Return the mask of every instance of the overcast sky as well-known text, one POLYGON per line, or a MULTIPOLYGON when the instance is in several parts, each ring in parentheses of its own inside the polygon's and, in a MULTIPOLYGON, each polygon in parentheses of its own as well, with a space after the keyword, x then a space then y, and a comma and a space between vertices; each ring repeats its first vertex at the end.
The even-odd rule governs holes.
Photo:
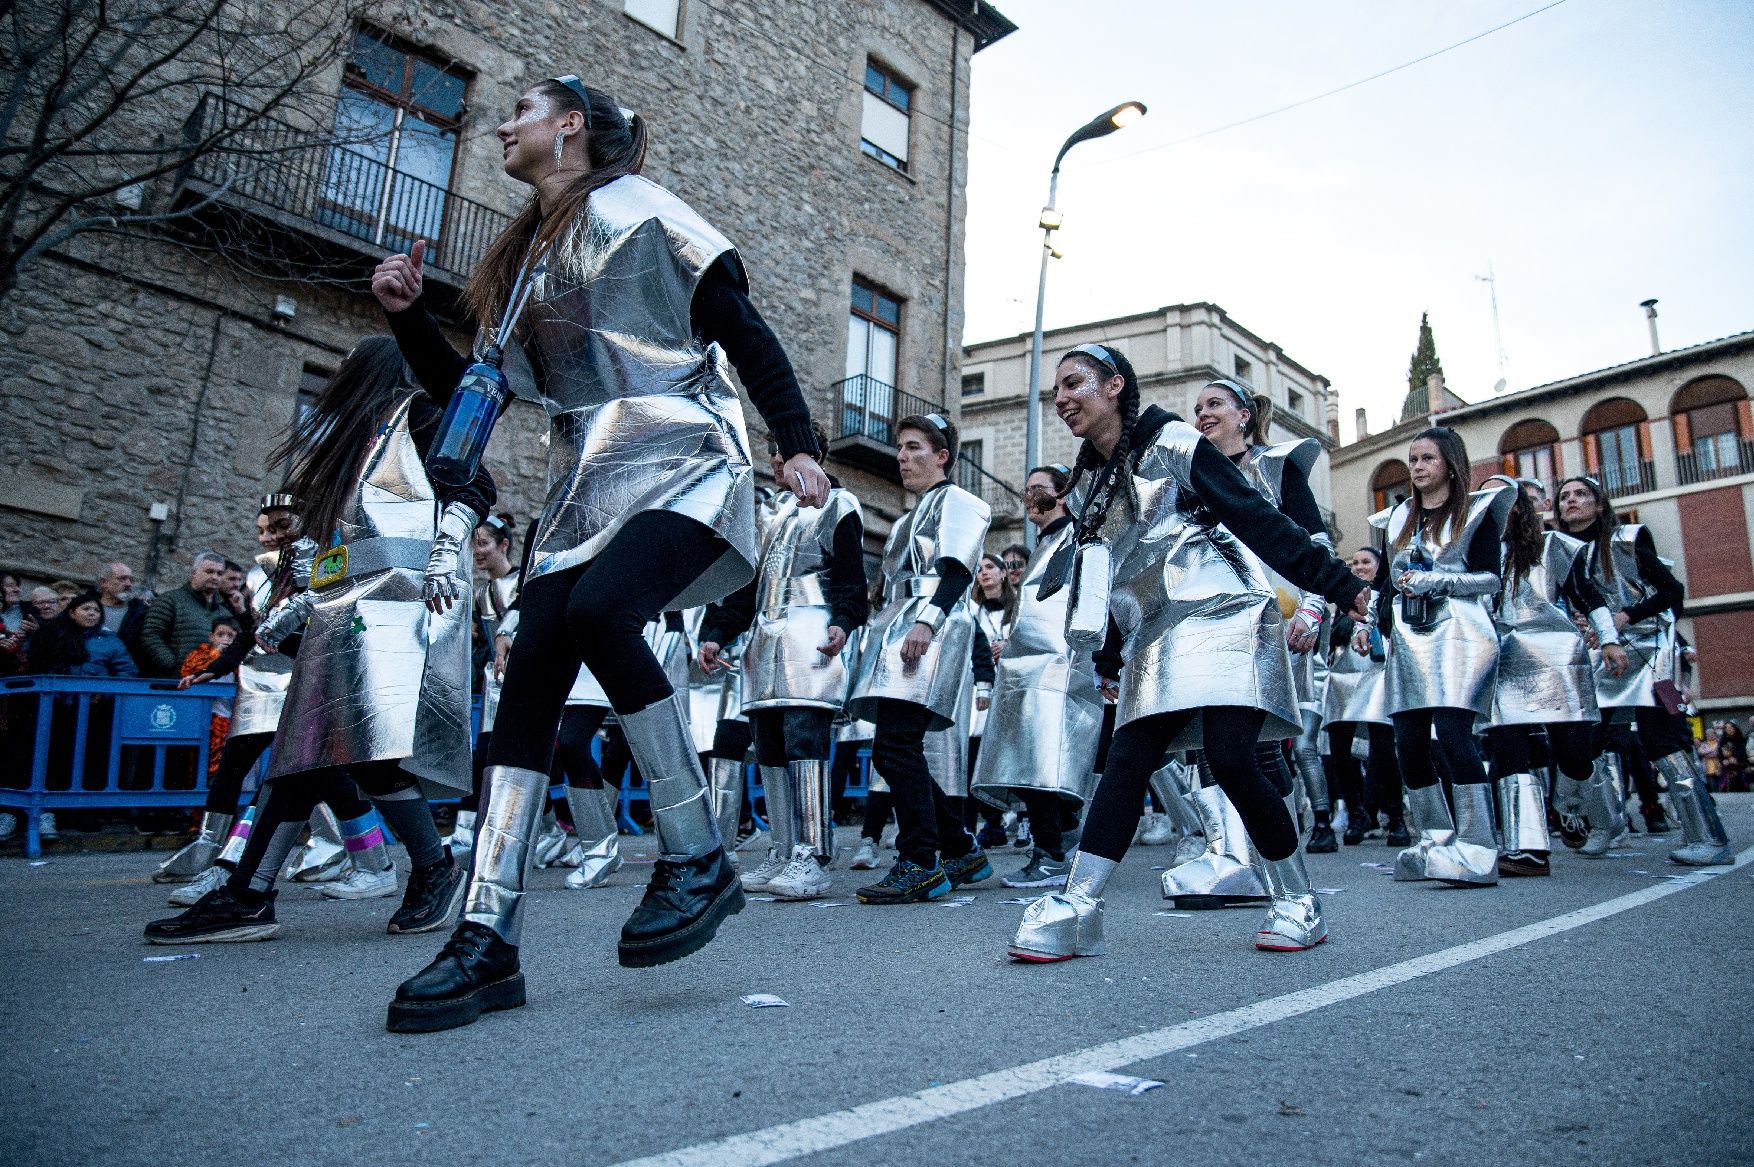
POLYGON ((1424 63, 1284 114, 1182 145, 1170 142, 1364 78, 1537 9, 1550 0, 1326 0, 996 0, 1021 30, 975 57, 968 194, 967 341, 1014 334, 1032 327, 1040 235, 1035 225, 1054 151, 1075 127, 1123 99, 1144 100, 1151 113, 1126 131, 1077 147, 1065 160, 1060 188, 1062 258, 1050 266, 1046 320, 1050 328, 1188 301, 1211 301, 1337 387, 1343 440, 1353 438, 1352 410, 1365 405, 1374 430, 1395 420, 1421 311, 1429 310, 1449 385, 1469 401, 1489 396, 1500 375, 1488 286, 1474 278, 1495 270, 1507 381, 1512 391, 1649 354, 1640 300, 1658 296, 1663 347, 1675 348, 1754 328, 1754 3, 1741 0, 1573 0, 1424 63))

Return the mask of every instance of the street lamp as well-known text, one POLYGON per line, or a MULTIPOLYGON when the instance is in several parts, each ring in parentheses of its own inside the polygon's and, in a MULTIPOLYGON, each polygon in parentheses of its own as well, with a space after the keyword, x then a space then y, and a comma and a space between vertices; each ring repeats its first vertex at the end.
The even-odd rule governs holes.
MULTIPOLYGON (((1074 132, 1064 143, 1056 156, 1051 174, 1047 203, 1038 222, 1044 232, 1035 319, 1029 367, 1024 477, 1038 464, 1041 420, 1039 381, 1043 344, 1043 313, 1049 259, 1059 257, 1052 244, 1053 233, 1063 222, 1055 206, 1061 161, 1072 148, 1080 143, 1108 135, 1133 123, 1146 114, 1146 105, 1137 101, 1124 103, 1098 116, 1074 132)), ((1025 534, 1028 545, 1033 548, 1035 541, 1035 529, 1025 522, 1025 534)))

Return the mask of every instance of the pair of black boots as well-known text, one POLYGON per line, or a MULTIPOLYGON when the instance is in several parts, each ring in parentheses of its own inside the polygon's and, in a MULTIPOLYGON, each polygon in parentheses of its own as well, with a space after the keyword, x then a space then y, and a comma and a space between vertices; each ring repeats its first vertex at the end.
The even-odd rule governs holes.
MULTIPOLYGON (((526 1004, 525 985, 516 948, 487 925, 467 920, 460 922, 436 959, 400 986, 388 1010, 387 1027, 391 1032, 433 1032, 471 1024, 485 1012, 515 1008, 526 1004)), ((745 898, 737 871, 722 846, 701 858, 678 861, 659 858, 643 898, 621 930, 618 946, 619 964, 631 968, 651 967, 684 958, 710 943, 724 919, 743 910, 745 898)))

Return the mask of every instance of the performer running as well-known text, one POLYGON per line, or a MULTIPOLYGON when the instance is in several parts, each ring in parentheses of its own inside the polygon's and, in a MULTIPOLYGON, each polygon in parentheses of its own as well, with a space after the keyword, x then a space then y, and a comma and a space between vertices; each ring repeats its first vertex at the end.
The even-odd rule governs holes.
MULTIPOLYGON (((1385 706, 1384 652, 1380 634, 1343 613, 1337 616, 1329 641, 1329 663, 1323 695, 1323 714, 1331 766, 1336 775, 1348 816, 1343 840, 1347 846, 1358 845, 1377 824, 1375 815, 1380 811, 1389 817, 1384 840, 1389 847, 1404 848, 1412 842, 1404 821, 1402 785, 1391 722, 1385 706), (1367 733, 1368 761, 1363 772, 1351 749, 1359 728, 1367 733)), ((1353 552, 1348 564, 1354 575, 1374 588, 1386 577, 1386 558, 1375 547, 1362 547, 1353 552)))
MULTIPOLYGON (((642 634, 650 620, 728 595, 751 577, 757 553, 753 481, 740 405, 722 360, 727 354, 786 460, 784 477, 811 506, 827 499, 808 411, 785 353, 749 299, 742 263, 731 243, 680 199, 638 175, 646 148, 645 122, 572 76, 542 81, 520 97, 513 117, 498 128, 507 174, 533 187, 534 196, 475 268, 467 296, 478 321, 503 324, 490 341, 502 349, 514 391, 542 404, 551 418, 550 495, 537 523, 486 776, 488 806, 479 822, 473 874, 462 920, 435 961, 399 987, 387 1021, 393 1030, 424 1031, 469 1024, 483 1012, 525 1003, 518 951, 529 848, 544 806, 555 731, 581 660, 603 685, 649 790, 662 852, 644 897, 621 931, 620 963, 636 968, 674 961, 701 948, 745 901, 708 804, 706 783, 681 702, 642 634), (526 291, 529 303, 521 322, 510 319, 526 291)), ((374 274, 374 289, 421 381, 437 394, 451 391, 466 368, 420 300, 422 244, 407 256, 390 256, 374 274)))
MULTIPOLYGON (((1594 653, 1596 697, 1604 718, 1619 722, 1630 716, 1636 724, 1639 740, 1669 785, 1669 792, 1685 843, 1668 854, 1672 862, 1692 866, 1726 865, 1734 859, 1684 719, 1665 704, 1662 695, 1676 696, 1679 652, 1675 622, 1681 613, 1685 590, 1658 553, 1651 531, 1641 524, 1620 524, 1611 502, 1594 477, 1569 478, 1559 487, 1559 521, 1567 532, 1587 544, 1589 569, 1605 596, 1630 664, 1624 675, 1615 675, 1599 647, 1594 653)), ((1654 792, 1640 790, 1646 822, 1661 821, 1654 792)))
POLYGON ((1023 810, 1034 842, 1024 868, 1003 878, 1004 886, 1018 888, 1063 888, 1069 867, 1067 835, 1075 832, 1081 812, 1095 786, 1094 764, 1103 720, 1103 695, 1117 692, 1112 677, 1100 683, 1089 654, 1075 653, 1066 642, 1067 580, 1075 539, 1073 520, 1062 498, 1072 478, 1069 467, 1056 465, 1033 468, 1024 482, 1025 515, 1037 530, 1037 540, 1018 587, 1016 616, 1000 656, 988 726, 990 739, 978 758, 973 781, 973 795, 997 807, 1023 810))
POLYGON ((1081 445, 1074 477, 1094 476, 1079 522, 1080 538, 1068 627, 1075 647, 1112 636, 1123 644, 1116 732, 1063 893, 1049 893, 1027 908, 1009 951, 1020 960, 1051 961, 1101 953, 1102 889, 1132 840, 1149 778, 1170 751, 1202 745, 1213 774, 1239 812, 1260 856, 1273 903, 1256 939, 1257 947, 1276 950, 1308 949, 1328 935, 1297 850, 1297 832, 1281 796, 1255 765, 1255 744, 1294 735, 1298 719, 1277 596, 1257 555, 1295 584, 1311 586, 1362 617, 1367 603, 1364 585, 1262 496, 1230 461, 1186 422, 1155 405, 1141 411, 1138 380, 1127 357, 1102 344, 1084 344, 1065 354, 1055 373, 1055 408, 1081 445))
MULTIPOLYGON (((936 413, 904 418, 896 426, 901 484, 920 497, 916 507, 894 525, 883 554, 884 604, 870 624, 849 711, 853 717, 874 721, 873 767, 892 789, 898 823, 897 860, 883 880, 857 892, 861 904, 917 902, 942 897, 954 887, 990 877, 992 865, 965 829, 960 801, 934 778, 927 759, 928 734, 962 726, 957 738, 965 739, 977 626, 967 597, 990 520, 989 505, 949 480, 958 447, 956 426, 936 413)), ((929 744, 954 767, 967 765, 956 740, 940 738, 929 744)), ((955 774, 940 767, 944 782, 955 782, 955 774)), ((962 769, 961 788, 966 791, 966 769, 962 769)))
MULTIPOLYGON (((741 655, 741 710, 751 724, 773 843, 767 862, 742 876, 745 891, 765 891, 784 901, 823 897, 832 885, 826 869, 835 854, 828 768, 833 723, 844 702, 848 682, 843 653, 850 635, 864 625, 869 613, 864 566, 862 513, 857 498, 830 476, 832 487, 825 507, 805 507, 789 488, 777 446, 770 443, 770 464, 780 491, 774 513, 767 524, 758 578, 720 604, 709 605, 702 623, 699 664, 708 673, 721 671, 720 648, 749 633, 741 655)), ((825 435, 817 431, 818 448, 826 446, 825 435)))

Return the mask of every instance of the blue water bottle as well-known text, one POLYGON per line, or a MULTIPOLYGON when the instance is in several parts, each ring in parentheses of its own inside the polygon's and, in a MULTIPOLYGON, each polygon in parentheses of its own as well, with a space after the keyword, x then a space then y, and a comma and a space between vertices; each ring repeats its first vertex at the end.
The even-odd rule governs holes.
POLYGON ((498 346, 489 346, 481 359, 467 368, 449 401, 426 461, 428 473, 437 485, 449 488, 460 488, 471 482, 477 473, 494 426, 510 397, 509 386, 501 369, 502 354, 498 346))

